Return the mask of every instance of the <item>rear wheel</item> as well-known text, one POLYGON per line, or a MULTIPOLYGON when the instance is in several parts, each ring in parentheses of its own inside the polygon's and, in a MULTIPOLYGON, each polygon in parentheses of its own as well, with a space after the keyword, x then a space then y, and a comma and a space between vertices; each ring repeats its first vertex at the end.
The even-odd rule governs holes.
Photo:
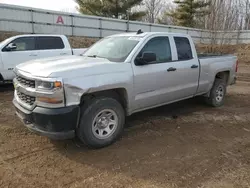
POLYGON ((226 84, 225 80, 221 79, 216 79, 212 88, 210 92, 210 96, 206 98, 206 103, 210 105, 211 106, 215 107, 219 107, 223 105, 224 104, 224 100, 226 93, 226 84))
POLYGON ((106 97, 99 97, 93 99, 82 107, 82 112, 79 126, 77 129, 77 134, 80 140, 90 147, 95 148, 99 148, 107 146, 111 144, 117 140, 121 135, 123 131, 125 119, 125 115, 124 110, 121 104, 116 100, 112 98, 106 97))

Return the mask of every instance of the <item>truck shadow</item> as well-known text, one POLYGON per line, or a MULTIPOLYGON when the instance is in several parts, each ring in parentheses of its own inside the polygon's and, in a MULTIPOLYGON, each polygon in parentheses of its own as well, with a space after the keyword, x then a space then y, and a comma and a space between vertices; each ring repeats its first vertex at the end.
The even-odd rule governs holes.
POLYGON ((79 164, 90 167, 95 171, 99 172, 104 171, 113 174, 120 173, 127 177, 132 177, 140 181, 141 179, 148 181, 152 174, 158 182, 166 183, 166 178, 162 171, 166 170, 169 166, 174 172, 175 165, 180 165, 176 159, 181 155, 192 155, 191 151, 187 149, 191 144, 194 148, 199 147, 188 142, 193 140, 189 137, 183 137, 183 135, 200 135, 200 131, 204 132, 205 124, 201 126, 197 124, 191 125, 181 125, 181 129, 177 129, 177 120, 182 116, 209 109, 203 102, 201 98, 195 98, 172 104, 138 113, 127 118, 125 131, 122 138, 111 146, 101 149, 96 150, 90 149, 76 141, 72 140, 61 142, 51 141, 56 146, 56 150, 63 156, 79 164), (152 158, 152 154, 156 156, 152 158), (163 121, 165 117, 167 120, 163 121), (152 124, 149 122, 155 122, 152 124))
POLYGON ((0 92, 14 91, 14 89, 13 84, 2 84, 4 85, 0 85, 0 92))
MULTIPOLYGON (((196 98, 189 99, 171 104, 140 112, 134 114, 128 117, 126 117, 125 130, 123 134, 123 139, 126 139, 129 135, 130 130, 134 131, 130 129, 136 129, 137 126, 151 122, 155 120, 162 119, 174 120, 179 118, 182 116, 194 113, 203 110, 205 108, 209 109, 210 107, 206 106, 204 102, 203 97, 194 97, 196 98)), ((88 151, 89 149, 83 144, 82 144, 77 140, 57 141, 51 140, 51 142, 57 146, 58 146, 58 149, 67 147, 73 150, 75 149, 75 152, 88 151)), ((142 128, 143 130, 143 125, 142 128)))
MULTIPOLYGON (((156 108, 148 110, 134 114, 133 115, 126 118, 125 129, 122 139, 125 140, 128 138, 130 133, 135 129, 137 129, 138 125, 142 125, 139 131, 139 133, 138 130, 136 130, 139 135, 141 130, 143 133, 143 124, 157 120, 162 119, 175 120, 185 115, 191 114, 195 112, 201 111, 207 108, 207 109, 211 108, 204 104, 204 102, 203 97, 194 97, 196 98, 189 99, 171 104, 156 108)), ((57 147, 60 152, 61 148, 63 152, 65 148, 66 147, 72 151, 76 152, 76 153, 84 151, 92 151, 83 144, 81 144, 78 140, 56 141, 51 140, 52 143, 57 147)), ((169 128, 173 128, 172 124, 169 128)), ((118 141, 116 144, 121 142, 118 141)), ((113 146, 108 146, 111 147, 113 146)))
POLYGON ((130 127, 137 123, 145 123, 148 121, 156 119, 154 118, 159 118, 163 117, 175 119, 179 118, 180 116, 192 113, 198 111, 206 106, 203 101, 203 97, 196 97, 194 98, 178 102, 160 107, 148 110, 131 115, 133 116, 127 117, 126 127, 130 127))

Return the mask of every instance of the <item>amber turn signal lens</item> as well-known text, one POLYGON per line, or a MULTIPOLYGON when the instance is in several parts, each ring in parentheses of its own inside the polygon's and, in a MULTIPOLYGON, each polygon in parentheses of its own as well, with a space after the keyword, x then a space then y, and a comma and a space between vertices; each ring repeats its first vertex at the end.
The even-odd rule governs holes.
POLYGON ((37 97, 37 100, 44 103, 57 104, 59 104, 63 102, 64 101, 55 98, 41 97, 37 97))
POLYGON ((60 81, 56 81, 55 83, 54 81, 54 87, 57 88, 61 88, 62 87, 62 83, 60 81))

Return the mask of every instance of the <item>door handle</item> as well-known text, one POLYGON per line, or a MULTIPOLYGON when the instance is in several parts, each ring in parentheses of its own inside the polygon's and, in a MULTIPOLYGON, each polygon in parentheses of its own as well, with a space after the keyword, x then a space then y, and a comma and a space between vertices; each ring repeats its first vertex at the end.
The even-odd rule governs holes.
POLYGON ((60 55, 66 55, 68 53, 60 53, 60 55))
POLYGON ((194 65, 191 66, 191 68, 198 68, 199 66, 194 64, 194 65))
POLYGON ((177 69, 173 67, 169 67, 171 68, 167 69, 168 72, 172 71, 176 71, 177 69))
POLYGON ((36 54, 31 54, 28 56, 35 57, 38 55, 36 54))

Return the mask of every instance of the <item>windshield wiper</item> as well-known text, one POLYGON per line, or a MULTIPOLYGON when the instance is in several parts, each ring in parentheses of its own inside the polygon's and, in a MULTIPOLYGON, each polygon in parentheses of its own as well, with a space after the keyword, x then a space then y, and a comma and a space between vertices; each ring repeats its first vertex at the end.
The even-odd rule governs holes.
POLYGON ((95 55, 89 55, 86 57, 91 57, 95 58, 99 56, 95 55))
POLYGON ((98 58, 100 58, 109 59, 107 58, 96 55, 88 55, 87 57, 98 58))

